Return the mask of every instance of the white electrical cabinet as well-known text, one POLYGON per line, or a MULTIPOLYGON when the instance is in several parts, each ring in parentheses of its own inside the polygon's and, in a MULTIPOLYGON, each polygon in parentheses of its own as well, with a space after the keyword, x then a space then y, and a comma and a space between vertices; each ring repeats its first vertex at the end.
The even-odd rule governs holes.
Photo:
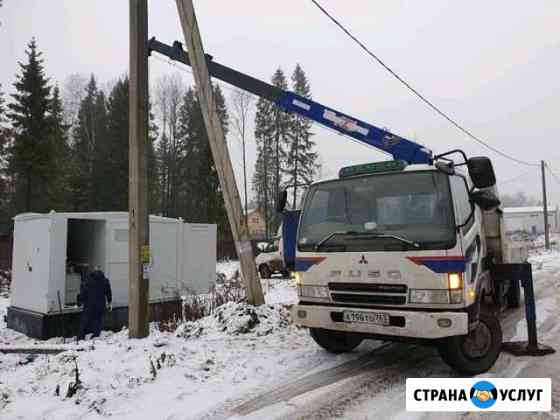
MULTIPOLYGON (((114 307, 128 306, 128 212, 72 213, 52 213, 46 214, 26 213, 15 217, 14 236, 11 307, 47 314, 59 311, 59 304, 68 309, 75 306, 83 272, 89 271, 99 265, 111 282, 114 307)), ((150 263, 149 296, 151 303, 179 299, 182 294, 206 294, 215 282, 216 252, 216 224, 195 224, 185 223, 181 220, 150 215, 150 263)))

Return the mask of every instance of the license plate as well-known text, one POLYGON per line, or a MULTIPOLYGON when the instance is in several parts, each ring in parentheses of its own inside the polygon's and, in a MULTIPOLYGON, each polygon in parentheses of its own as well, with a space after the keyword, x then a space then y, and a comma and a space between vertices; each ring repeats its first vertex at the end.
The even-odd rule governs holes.
POLYGON ((389 314, 381 312, 371 312, 349 311, 343 311, 343 318, 345 322, 356 323, 366 323, 371 324, 382 325, 386 326, 390 324, 389 314))

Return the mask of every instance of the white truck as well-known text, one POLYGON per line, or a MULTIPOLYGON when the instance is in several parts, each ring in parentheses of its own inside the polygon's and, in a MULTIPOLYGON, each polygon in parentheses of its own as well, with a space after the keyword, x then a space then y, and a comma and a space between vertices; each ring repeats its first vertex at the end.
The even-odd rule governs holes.
MULTIPOLYGON (((208 71, 212 76, 274 103, 284 111, 307 118, 364 144, 390 154, 394 160, 343 168, 337 179, 312 184, 307 190, 302 211, 286 211, 287 192, 280 194, 277 210, 283 213, 282 232, 282 250, 286 267, 295 272, 300 301, 293 309, 293 318, 297 324, 309 327, 312 336, 319 345, 334 353, 350 351, 367 338, 387 340, 419 340, 437 345, 444 360, 458 371, 474 374, 489 370, 500 352, 502 336, 498 315, 505 306, 519 306, 520 295, 518 263, 523 263, 524 255, 508 247, 503 232, 493 168, 489 159, 484 157, 469 158, 459 149, 434 156, 428 148, 381 128, 345 114, 305 97, 269 84, 216 62, 208 55, 208 71)), ((152 39, 149 48, 187 65, 191 62, 179 41, 170 46, 152 39)))
MULTIPOLYGON (((522 262, 525 256, 521 250, 507 247, 501 226, 502 220, 497 199, 490 190, 475 192, 471 178, 447 163, 409 165, 397 161, 343 168, 338 179, 312 184, 306 196, 299 224, 296 249, 295 274, 300 302, 291 309, 296 324, 309 327, 312 338, 327 351, 338 353, 351 351, 365 339, 396 341, 412 340, 435 344, 445 362, 460 372, 474 374, 486 371, 493 365, 500 352, 502 336, 498 314, 506 307, 518 307, 520 299, 519 279, 503 277, 508 262, 522 262)), ((478 187, 492 187, 494 177, 489 159, 476 158, 468 161, 471 169, 479 168, 478 187)))

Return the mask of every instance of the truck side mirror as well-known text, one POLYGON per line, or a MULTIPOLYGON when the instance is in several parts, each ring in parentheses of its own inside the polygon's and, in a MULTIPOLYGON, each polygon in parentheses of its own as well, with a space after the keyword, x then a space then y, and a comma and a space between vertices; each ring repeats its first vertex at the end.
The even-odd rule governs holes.
POLYGON ((496 184, 496 179, 491 160, 487 157, 475 157, 468 159, 467 164, 469 175, 475 187, 480 189, 492 187, 496 184))
POLYGON ((276 210, 278 213, 282 213, 286 207, 288 196, 287 190, 282 190, 278 195, 276 206, 276 210))
POLYGON ((470 199, 483 210, 486 211, 491 210, 499 206, 501 203, 498 197, 492 192, 487 190, 481 191, 475 191, 470 194, 470 199))

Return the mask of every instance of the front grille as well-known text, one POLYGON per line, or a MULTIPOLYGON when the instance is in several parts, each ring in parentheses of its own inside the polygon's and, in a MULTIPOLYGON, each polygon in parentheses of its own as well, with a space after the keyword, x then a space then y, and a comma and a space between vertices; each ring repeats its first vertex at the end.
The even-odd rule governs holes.
POLYGON ((392 295, 379 295, 359 294, 337 293, 331 293, 331 297, 333 301, 349 303, 374 304, 400 305, 404 305, 406 302, 406 295, 402 296, 392 295))
POLYGON ((393 284, 371 283, 334 283, 330 282, 332 283, 328 283, 329 290, 334 291, 358 292, 375 293, 400 293, 407 294, 407 286, 400 284, 393 284))

